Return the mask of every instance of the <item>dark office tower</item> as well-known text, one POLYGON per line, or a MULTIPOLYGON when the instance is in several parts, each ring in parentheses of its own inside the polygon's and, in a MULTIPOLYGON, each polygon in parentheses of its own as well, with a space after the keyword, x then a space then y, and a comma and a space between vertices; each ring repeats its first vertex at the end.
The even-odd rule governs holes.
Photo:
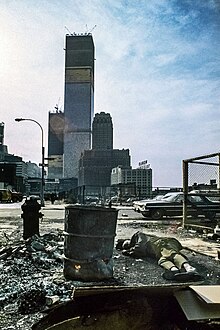
POLYGON ((49 112, 48 136, 48 158, 52 158, 48 160, 48 178, 51 179, 59 179, 63 177, 63 151, 64 129, 64 113, 60 111, 58 111, 54 113, 53 112, 49 112))
POLYGON ((85 150, 82 154, 79 163, 79 181, 78 185, 81 186, 85 185, 86 186, 92 186, 89 188, 96 187, 109 187, 111 184, 111 174, 112 168, 117 167, 116 163, 117 164, 121 164, 121 166, 126 168, 130 167, 130 153, 129 149, 117 150, 119 149, 114 149, 110 150, 85 150))
POLYGON ((4 154, 7 154, 8 152, 7 146, 5 145, 4 144, 4 124, 2 121, 0 124, 0 162, 3 158, 4 160, 4 154))
POLYGON ((2 121, 0 124, 0 144, 3 145, 4 143, 4 124, 2 121))
POLYGON ((64 145, 64 178, 78 177, 78 166, 81 153, 85 150, 91 149, 91 132, 92 120, 94 113, 94 45, 92 35, 66 35, 65 76, 64 114, 65 118, 64 145))
POLYGON ((102 112, 100 113, 95 115, 92 126, 92 149, 106 150, 107 149, 109 150, 113 149, 113 128, 112 119, 109 113, 102 112))

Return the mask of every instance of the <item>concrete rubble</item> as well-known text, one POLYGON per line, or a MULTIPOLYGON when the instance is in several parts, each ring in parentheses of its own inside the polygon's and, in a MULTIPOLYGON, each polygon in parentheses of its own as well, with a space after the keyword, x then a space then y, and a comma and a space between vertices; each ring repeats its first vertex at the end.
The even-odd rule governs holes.
MULTIPOLYGON (((1 312, 7 314, 17 313, 24 315, 39 311, 47 304, 51 306, 51 299, 55 296, 59 297, 59 301, 66 301, 70 296, 74 286, 69 282, 65 282, 62 278, 63 238, 60 232, 46 234, 41 237, 35 236, 25 241, 24 240, 12 241, 8 240, 4 247, 0 250, 1 269, 0 278, 1 282, 0 299, 1 312)), ((1 314, 0 322, 4 319, 1 314)), ((20 329, 24 329, 22 324, 20 329)))

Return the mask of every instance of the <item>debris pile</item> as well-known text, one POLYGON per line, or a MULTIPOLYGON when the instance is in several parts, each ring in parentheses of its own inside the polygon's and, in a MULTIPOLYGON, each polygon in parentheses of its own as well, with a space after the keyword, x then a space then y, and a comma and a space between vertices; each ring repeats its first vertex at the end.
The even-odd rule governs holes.
MULTIPOLYGON (((69 299, 73 290, 72 282, 65 281, 62 274, 63 270, 63 239, 62 232, 44 234, 42 237, 36 235, 25 241, 21 239, 16 241, 11 241, 7 237, 7 244, 0 249, 0 267, 1 271, 0 276, 1 285, 0 294, 0 307, 2 314, 19 314, 23 315, 37 312, 50 305, 52 301, 65 301, 69 299), (54 296, 58 297, 54 300, 54 296)), ((0 324, 1 326, 2 317, 0 317, 0 324)), ((24 329, 24 325, 21 325, 21 329, 24 329)))
MULTIPOLYGON (((162 275, 163 271, 153 259, 137 259, 122 255, 121 251, 114 249, 113 257, 114 271, 114 278, 106 281, 96 282, 90 282, 68 281, 64 278, 63 271, 63 262, 64 238, 63 231, 58 229, 40 236, 36 235, 26 240, 21 238, 21 232, 15 231, 9 235, 0 238, 1 243, 0 254, 0 278, 1 282, 0 297, 0 328, 5 329, 18 329, 23 330, 30 329, 33 324, 43 317, 45 313, 60 303, 66 303, 71 302, 76 288, 81 287, 103 287, 101 286, 116 287, 127 286, 135 288, 139 288, 143 286, 164 286, 181 285, 163 279, 162 275)), ((207 256, 195 253, 194 251, 186 250, 185 253, 190 260, 192 265, 196 267, 204 279, 204 284, 216 285, 220 285, 220 266, 219 261, 207 256)), ((129 226, 129 233, 123 225, 120 225, 121 234, 125 237, 130 237, 130 230, 136 230, 136 224, 129 226)), ((186 283, 182 283, 182 286, 186 286, 186 283)))

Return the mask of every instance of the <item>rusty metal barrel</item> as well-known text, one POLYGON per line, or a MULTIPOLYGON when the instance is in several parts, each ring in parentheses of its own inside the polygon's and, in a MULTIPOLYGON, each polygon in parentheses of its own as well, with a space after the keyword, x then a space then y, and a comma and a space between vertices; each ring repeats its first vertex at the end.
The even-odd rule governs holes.
POLYGON ((95 206, 77 205, 70 205, 65 208, 64 250, 64 275, 66 279, 86 281, 97 281, 112 278, 113 276, 113 262, 112 257, 116 232, 118 210, 111 208, 95 206))

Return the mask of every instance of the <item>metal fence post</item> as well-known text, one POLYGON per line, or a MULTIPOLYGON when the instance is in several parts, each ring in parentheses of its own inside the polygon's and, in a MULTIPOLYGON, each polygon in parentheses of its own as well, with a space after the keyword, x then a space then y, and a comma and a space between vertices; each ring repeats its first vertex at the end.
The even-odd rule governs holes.
POLYGON ((218 180, 217 187, 220 191, 220 152, 218 155, 218 180))
POLYGON ((187 218, 187 203, 188 187, 188 162, 187 162, 183 160, 183 192, 184 196, 183 203, 183 214, 182 227, 184 228, 187 218))

